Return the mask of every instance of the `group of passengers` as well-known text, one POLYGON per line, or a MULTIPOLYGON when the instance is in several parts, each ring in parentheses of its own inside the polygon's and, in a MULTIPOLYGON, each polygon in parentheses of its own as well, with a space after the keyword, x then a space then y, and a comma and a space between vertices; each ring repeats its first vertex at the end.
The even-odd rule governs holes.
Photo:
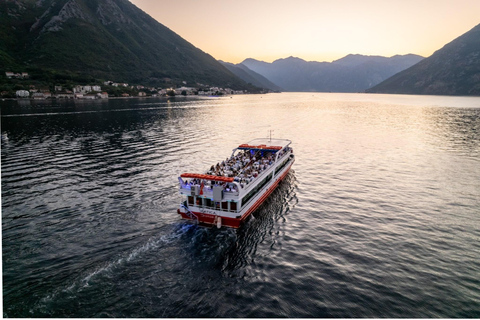
POLYGON ((264 171, 268 169, 273 164, 274 158, 274 154, 271 152, 258 150, 255 154, 249 150, 244 150, 223 161, 215 166, 212 165, 207 174, 211 175, 229 177, 234 177, 234 181, 239 182, 242 188, 253 180, 264 171))
MULTIPOLYGON (((254 153, 249 150, 245 150, 243 151, 231 156, 220 163, 211 166, 210 170, 205 173, 211 175, 225 177, 233 177, 236 182, 243 188, 255 179, 259 175, 273 164, 275 157, 275 152, 263 151, 259 150, 254 153)), ((211 190, 214 185, 223 186, 224 190, 228 192, 238 192, 234 183, 230 183, 215 181, 207 181, 206 188, 211 190)), ((192 179, 189 184, 192 185, 201 185, 202 181, 199 179, 192 179)), ((279 155, 280 158, 286 151, 282 150, 279 155)))

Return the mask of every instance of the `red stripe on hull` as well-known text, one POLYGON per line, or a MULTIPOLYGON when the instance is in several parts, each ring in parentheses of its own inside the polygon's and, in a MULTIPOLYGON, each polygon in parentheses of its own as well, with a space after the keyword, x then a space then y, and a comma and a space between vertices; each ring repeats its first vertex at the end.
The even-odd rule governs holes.
MULTIPOLYGON (((239 228, 241 224, 245 221, 248 216, 256 210, 276 188, 281 181, 285 178, 294 162, 292 162, 287 170, 282 175, 273 185, 268 188, 264 195, 262 195, 242 217, 237 219, 238 218, 221 217, 222 221, 222 226, 234 228, 239 228)), ((216 225, 216 215, 214 215, 192 211, 198 218, 200 224, 212 225, 216 225)), ((193 219, 185 213, 180 211, 180 209, 176 209, 183 219, 195 221, 195 219, 193 219)))

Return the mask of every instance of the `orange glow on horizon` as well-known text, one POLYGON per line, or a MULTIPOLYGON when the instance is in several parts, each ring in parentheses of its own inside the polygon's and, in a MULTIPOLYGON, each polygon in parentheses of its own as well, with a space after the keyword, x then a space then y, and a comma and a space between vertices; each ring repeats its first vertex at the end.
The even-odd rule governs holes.
POLYGON ((220 60, 235 63, 239 63, 248 58, 271 62, 278 59, 294 56, 309 61, 331 61, 342 58, 348 54, 356 54, 389 56, 412 53, 426 57, 480 23, 480 0, 407 0, 403 1, 375 0, 358 1, 354 0, 334 1, 328 0, 299 0, 294 2, 285 0, 239 1, 217 0, 190 1, 186 0, 169 1, 159 0, 129 0, 158 21, 203 51, 220 60))

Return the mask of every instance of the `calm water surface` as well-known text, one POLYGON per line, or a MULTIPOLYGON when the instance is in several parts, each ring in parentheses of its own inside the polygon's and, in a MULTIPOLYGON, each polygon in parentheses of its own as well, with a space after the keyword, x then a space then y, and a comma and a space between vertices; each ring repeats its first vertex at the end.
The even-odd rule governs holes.
POLYGON ((1 167, 3 302, 3 317, 437 317, 480 317, 480 98, 350 94, 284 93, 197 99, 135 99, 81 102, 1 102, 1 167), (177 175, 184 171, 201 172, 230 155, 233 148, 252 139, 266 136, 271 129, 274 137, 292 139, 297 161, 283 183, 240 230, 206 229, 181 221, 175 212, 181 200, 177 188, 177 175))

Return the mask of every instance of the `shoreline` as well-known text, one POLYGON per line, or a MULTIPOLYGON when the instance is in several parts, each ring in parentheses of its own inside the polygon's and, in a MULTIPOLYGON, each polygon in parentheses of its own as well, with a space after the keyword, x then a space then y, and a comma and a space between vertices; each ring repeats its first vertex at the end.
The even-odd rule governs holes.
POLYGON ((178 98, 200 98, 198 97, 207 98, 217 98, 221 97, 234 96, 232 95, 228 95, 191 95, 183 96, 185 95, 167 96, 140 96, 118 97, 98 98, 94 99, 74 98, 45 98, 41 99, 27 98, 0 98, 0 101, 103 101, 107 100, 128 99, 146 99, 163 98, 167 99, 178 98))

